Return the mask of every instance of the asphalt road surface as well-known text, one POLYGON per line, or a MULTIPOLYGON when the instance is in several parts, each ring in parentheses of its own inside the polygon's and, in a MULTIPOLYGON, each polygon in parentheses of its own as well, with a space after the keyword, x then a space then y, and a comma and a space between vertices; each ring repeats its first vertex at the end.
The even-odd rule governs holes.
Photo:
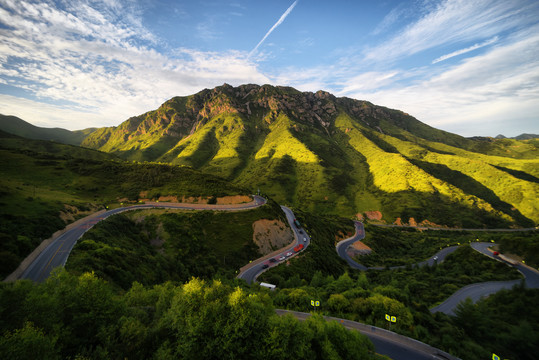
MULTIPOLYGON (((372 270, 383 270, 387 268, 383 267, 367 267, 354 261, 347 253, 347 248, 356 241, 362 240, 365 236, 364 225, 360 222, 355 220, 356 231, 355 235, 347 239, 340 241, 336 246, 336 250, 339 256, 345 260, 352 268, 363 271, 372 270)), ((443 249, 428 259, 414 265, 421 266, 427 265, 431 266, 435 263, 441 263, 445 258, 448 255, 456 250, 458 246, 452 246, 443 249)), ((388 269, 394 269, 405 268, 405 266, 393 266, 388 269)))
POLYGON ((282 249, 278 254, 274 254, 271 256, 262 257, 243 269, 237 277, 237 278, 245 280, 249 284, 253 283, 259 275, 265 271, 286 261, 297 254, 293 248, 302 243, 304 247, 301 251, 305 250, 309 245, 311 240, 309 236, 303 228, 297 228, 294 223, 295 217, 291 209, 285 206, 281 206, 281 208, 285 214, 292 230, 294 231, 295 240, 293 244, 282 249))
POLYGON ((254 208, 265 204, 267 200, 258 196, 253 196, 253 201, 245 204, 225 205, 182 204, 158 203, 152 203, 119 208, 107 211, 98 217, 88 217, 88 220, 68 230, 56 239, 46 248, 42 251, 39 255, 27 268, 21 275, 20 279, 29 279, 38 282, 43 282, 50 274, 54 268, 64 266, 71 251, 79 238, 94 225, 98 222, 112 215, 125 211, 153 208, 170 208, 175 209, 198 210, 234 211, 254 208))
MULTIPOLYGON (((469 297, 474 303, 478 301, 482 298, 497 292, 503 289, 510 289, 514 286, 520 284, 522 280, 512 280, 510 281, 495 281, 472 284, 464 287, 457 291, 442 303, 430 310, 432 313, 441 312, 450 315, 455 315, 454 311, 459 303, 469 297)), ((514 265, 508 264, 508 266, 513 266, 524 275, 524 279, 526 287, 531 288, 539 288, 539 272, 522 264, 518 264, 514 265)), ((493 243, 477 242, 471 244, 472 248, 486 256, 498 261, 503 261, 496 257, 488 248, 497 245, 493 243)))
MULTIPOLYGON (((397 360, 417 360, 448 359, 452 360, 457 358, 449 354, 431 346, 421 342, 395 333, 387 330, 353 321, 350 320, 324 316, 327 321, 335 321, 341 324, 346 328, 350 330, 355 330, 367 336, 371 340, 375 347, 375 352, 388 356, 392 359, 397 360)), ((300 320, 305 320, 312 314, 287 310, 275 309, 278 315, 283 315, 290 314, 300 320)))
MULTIPOLYGON (((482 298, 497 292, 503 289, 510 289, 514 286, 520 284, 522 280, 512 280, 508 281, 495 281, 471 284, 460 289, 439 305, 429 310, 433 313, 440 312, 450 315, 455 315, 454 311, 459 303, 470 297, 474 303, 478 301, 482 298)), ((353 237, 339 242, 336 247, 337 252, 351 267, 362 271, 373 270, 382 270, 386 267, 367 267, 354 261, 347 253, 346 250, 351 244, 364 238, 365 233, 362 222, 355 221, 356 233, 353 237)), ((511 265, 516 268, 525 276, 525 283, 528 288, 539 288, 539 272, 522 264, 511 265)), ((443 249, 428 259, 416 264, 416 266, 431 266, 435 263, 441 263, 445 257, 456 250, 459 246, 452 246, 443 249)), ((502 261, 487 249, 497 244, 477 242, 471 244, 472 248, 486 256, 494 259, 498 261, 502 261)), ((389 268, 390 270, 404 268, 406 266, 394 266, 389 268)), ((518 231, 526 231, 529 229, 521 229, 518 231)))

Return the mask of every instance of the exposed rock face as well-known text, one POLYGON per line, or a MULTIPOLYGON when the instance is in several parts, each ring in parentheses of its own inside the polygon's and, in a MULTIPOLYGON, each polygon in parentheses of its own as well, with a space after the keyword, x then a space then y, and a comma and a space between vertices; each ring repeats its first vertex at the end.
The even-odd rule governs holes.
POLYGON ((289 228, 287 228, 283 222, 278 220, 270 220, 262 219, 253 223, 253 240, 258 247, 261 254, 266 255, 291 243, 295 239, 289 228))
POLYGON ((247 117, 254 116, 255 112, 265 114, 265 121, 270 124, 275 120, 280 113, 286 113, 290 118, 307 125, 320 126, 326 130, 333 124, 340 108, 368 124, 367 118, 371 119, 372 125, 377 131, 381 131, 376 119, 395 117, 395 111, 376 106, 368 102, 336 97, 326 91, 310 92, 300 92, 292 88, 266 85, 262 86, 251 84, 235 87, 225 84, 210 90, 206 89, 188 97, 175 97, 167 101, 156 110, 130 118, 117 127, 99 129, 84 140, 82 146, 108 151, 120 150, 127 143, 143 142, 146 138, 174 139, 178 141, 194 133, 210 119, 223 114, 241 114, 247 117))

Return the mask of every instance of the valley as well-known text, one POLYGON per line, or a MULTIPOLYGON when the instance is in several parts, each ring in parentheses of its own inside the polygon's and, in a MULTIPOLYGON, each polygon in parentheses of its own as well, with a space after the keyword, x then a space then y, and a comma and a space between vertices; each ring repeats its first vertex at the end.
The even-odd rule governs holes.
POLYGON ((253 85, 234 87, 225 85, 189 96, 172 98, 156 110, 129 119, 117 127, 92 129, 76 132, 42 130, 13 121, 20 127, 0 128, 1 203, 0 254, 2 277, 11 276, 0 287, 1 353, 33 339, 50 358, 174 358, 188 354, 211 358, 213 348, 233 357, 312 358, 330 358, 383 359, 379 352, 400 360, 402 353, 384 352, 386 346, 316 315, 300 322, 293 317, 306 310, 332 317, 341 323, 358 322, 399 334, 463 359, 482 359, 494 351, 510 358, 531 358, 539 330, 536 310, 523 312, 537 302, 539 294, 534 284, 526 286, 517 270, 474 251, 476 244, 488 243, 533 267, 538 267, 539 211, 537 200, 539 159, 536 139, 469 139, 434 129, 399 111, 322 92, 304 93, 291 88, 253 85), (502 281, 511 285, 484 298, 454 303, 449 311, 430 312, 460 290, 478 283, 502 281), (360 238, 373 252, 350 259, 346 247, 360 238), (277 285, 274 292, 258 285, 257 281, 277 285), (383 317, 389 313, 398 320, 390 326, 383 317), (524 338, 531 347, 515 348, 524 338), (311 299, 321 302, 318 308, 310 307, 311 299), (285 342, 292 336, 303 340, 293 343, 285 342), (28 265, 41 257, 41 265, 28 265), (88 328, 97 336, 86 337, 88 328), (492 328, 498 337, 484 331, 492 328), (232 348, 238 341, 246 346, 232 348))

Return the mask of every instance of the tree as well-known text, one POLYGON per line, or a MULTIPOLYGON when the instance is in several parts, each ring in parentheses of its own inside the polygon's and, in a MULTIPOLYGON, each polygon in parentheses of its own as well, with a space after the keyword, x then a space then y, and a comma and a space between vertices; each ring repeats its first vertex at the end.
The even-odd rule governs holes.
POLYGON ((37 328, 30 322, 26 322, 23 328, 15 330, 12 332, 6 332, 3 337, 0 338, 0 358, 8 360, 12 359, 23 360, 29 360, 38 358, 47 360, 52 359, 61 359, 55 348, 56 338, 48 336, 42 330, 37 328))
POLYGON ((328 300, 327 302, 329 309, 338 313, 342 313, 346 310, 347 310, 350 304, 349 300, 344 296, 341 294, 332 294, 328 300))

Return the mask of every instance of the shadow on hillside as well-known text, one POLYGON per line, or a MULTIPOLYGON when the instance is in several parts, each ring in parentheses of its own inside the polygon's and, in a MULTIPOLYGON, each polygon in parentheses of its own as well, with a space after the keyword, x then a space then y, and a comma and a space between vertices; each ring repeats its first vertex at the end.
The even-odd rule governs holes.
POLYGON ((445 165, 431 163, 415 159, 407 158, 408 161, 422 169, 426 172, 433 176, 454 186, 459 188, 468 194, 473 195, 491 204, 494 209, 501 211, 515 219, 520 224, 524 226, 533 226, 534 222, 521 214, 518 210, 514 209, 512 205, 501 200, 493 191, 474 179, 456 170, 451 169, 445 165))
POLYGON ((530 182, 539 183, 539 179, 536 177, 530 174, 523 171, 516 170, 500 166, 490 164, 492 165, 492 166, 513 176, 522 180, 528 181, 530 182))
POLYGON ((358 194, 367 191, 379 200, 380 207, 371 209, 381 211, 385 220, 391 222, 399 216, 406 223, 413 217, 417 223, 426 220, 441 225, 466 228, 507 228, 515 225, 527 227, 534 223, 512 208, 510 204, 501 201, 494 192, 475 180, 459 172, 440 165, 410 160, 414 164, 434 176, 461 189, 468 194, 476 196, 491 204, 498 213, 490 212, 480 208, 475 204, 467 204, 459 202, 443 194, 419 192, 413 189, 395 192, 386 192, 379 189, 372 183, 372 176, 366 176, 361 188, 355 179, 348 181, 347 177, 332 176, 324 167, 320 167, 325 179, 315 187, 306 186, 305 181, 309 179, 308 173, 313 171, 315 164, 298 162, 288 155, 281 158, 263 158, 250 163, 247 169, 250 173, 241 175, 241 184, 236 179, 235 183, 250 189, 254 192, 260 191, 263 195, 270 197, 279 203, 288 205, 318 214, 332 214, 344 216, 350 216, 359 212, 361 198, 357 200, 358 194), (511 216, 515 222, 502 218, 501 213, 511 216), (347 194, 346 204, 339 203, 344 196, 340 194, 347 194), (336 186, 340 187, 339 193, 333 191, 336 186), (327 199, 324 195, 332 193, 332 197, 327 199))

